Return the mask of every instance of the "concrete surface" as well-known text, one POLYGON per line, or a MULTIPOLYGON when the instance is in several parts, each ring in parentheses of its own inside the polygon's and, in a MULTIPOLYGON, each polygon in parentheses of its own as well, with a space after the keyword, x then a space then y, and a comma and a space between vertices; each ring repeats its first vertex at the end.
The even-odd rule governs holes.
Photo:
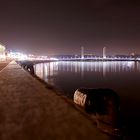
POLYGON ((4 61, 0 61, 0 71, 5 67, 7 66, 9 62, 4 61))
POLYGON ((35 78, 25 71, 18 65, 14 62, 12 62, 0 72, 0 140, 108 140, 111 138, 98 130, 95 125, 92 124, 91 120, 87 119, 80 111, 78 111, 71 105, 62 98, 56 94, 53 90, 47 88, 40 82, 35 78))

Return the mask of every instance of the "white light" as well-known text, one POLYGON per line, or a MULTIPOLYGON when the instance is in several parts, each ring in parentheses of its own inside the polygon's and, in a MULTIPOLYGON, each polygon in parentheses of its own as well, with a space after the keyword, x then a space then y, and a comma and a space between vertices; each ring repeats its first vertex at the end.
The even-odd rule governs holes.
POLYGON ((59 60, 59 59, 51 57, 50 60, 59 60))

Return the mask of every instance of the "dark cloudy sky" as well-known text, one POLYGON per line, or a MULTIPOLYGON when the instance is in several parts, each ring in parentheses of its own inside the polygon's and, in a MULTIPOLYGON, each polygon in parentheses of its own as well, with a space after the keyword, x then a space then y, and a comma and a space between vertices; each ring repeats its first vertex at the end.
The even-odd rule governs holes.
POLYGON ((140 54, 140 2, 133 0, 0 0, 0 42, 6 45, 7 49, 21 51, 27 53, 40 54, 44 55, 53 54, 76 54, 80 53, 80 47, 84 45, 86 53, 101 54, 103 46, 106 46, 108 54, 127 54, 132 52, 140 54))

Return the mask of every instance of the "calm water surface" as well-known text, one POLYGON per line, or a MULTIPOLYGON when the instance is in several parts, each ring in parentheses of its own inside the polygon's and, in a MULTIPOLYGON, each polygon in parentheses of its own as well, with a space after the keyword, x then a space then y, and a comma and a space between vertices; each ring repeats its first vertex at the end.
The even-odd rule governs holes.
POLYGON ((97 88, 110 88, 117 92, 120 97, 121 103, 121 109, 127 129, 127 134, 129 135, 127 139, 140 139, 139 133, 140 121, 140 62, 125 61, 123 62, 116 61, 108 62, 76 62, 62 61, 64 62, 59 62, 43 63, 35 65, 35 69, 36 75, 43 79, 47 82, 55 86, 62 93, 70 98, 72 98, 75 90, 80 87, 97 88))

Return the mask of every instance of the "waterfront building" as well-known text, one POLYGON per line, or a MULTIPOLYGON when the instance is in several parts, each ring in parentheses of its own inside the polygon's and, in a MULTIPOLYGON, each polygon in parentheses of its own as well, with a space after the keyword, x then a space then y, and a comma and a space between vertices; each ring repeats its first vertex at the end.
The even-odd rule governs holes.
POLYGON ((4 45, 0 43, 0 61, 6 60, 4 59, 6 58, 5 53, 6 49, 4 45))

